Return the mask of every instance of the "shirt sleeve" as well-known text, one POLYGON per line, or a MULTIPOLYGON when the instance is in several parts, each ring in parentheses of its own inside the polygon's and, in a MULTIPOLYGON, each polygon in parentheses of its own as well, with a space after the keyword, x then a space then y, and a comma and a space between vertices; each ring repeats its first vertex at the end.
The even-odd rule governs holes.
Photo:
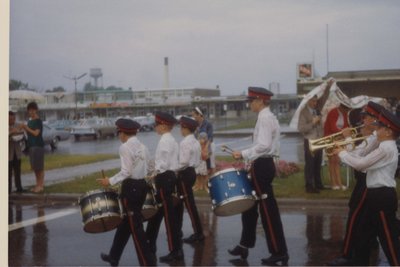
POLYGON ((272 135, 273 130, 276 128, 272 119, 265 118, 261 118, 258 122, 259 124, 257 128, 258 131, 257 138, 255 141, 254 145, 250 148, 242 151, 242 155, 244 159, 249 160, 253 160, 257 158, 258 156, 267 154, 271 154, 273 140, 272 135))
POLYGON ((156 171, 163 172, 167 170, 168 170, 169 165, 168 162, 168 158, 170 155, 169 156, 171 150, 167 148, 169 148, 169 144, 163 140, 162 140, 160 144, 159 145, 159 149, 155 159, 155 163, 156 171))
POLYGON ((366 171, 371 170, 382 167, 386 164, 382 159, 384 159, 386 155, 386 152, 380 147, 377 148, 370 153, 365 156, 359 156, 346 151, 341 151, 339 154, 340 159, 345 163, 350 166, 359 171, 366 171))
POLYGON ((179 150, 179 169, 189 166, 190 162, 190 155, 191 149, 190 144, 186 142, 182 142, 180 145, 179 150))
POLYGON ((131 174, 130 167, 132 163, 130 159, 130 155, 129 150, 127 146, 122 145, 119 150, 120 157, 121 163, 121 170, 116 174, 110 178, 109 179, 110 185, 114 185, 118 183, 131 176, 131 174))

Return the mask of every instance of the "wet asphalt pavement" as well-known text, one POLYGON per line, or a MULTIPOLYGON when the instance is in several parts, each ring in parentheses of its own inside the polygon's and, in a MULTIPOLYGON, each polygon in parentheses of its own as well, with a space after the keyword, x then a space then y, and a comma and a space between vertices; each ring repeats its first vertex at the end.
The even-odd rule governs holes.
MULTIPOLYGON (((114 230, 107 232, 94 234, 84 233, 80 209, 74 198, 60 201, 53 199, 42 200, 38 202, 32 201, 24 202, 14 198, 9 204, 9 266, 108 266, 99 258, 100 252, 108 252, 114 235, 114 230)), ((289 266, 321 266, 338 255, 343 240, 347 212, 346 201, 338 201, 333 203, 328 200, 318 203, 300 200, 278 200, 290 257, 289 266)), ((194 245, 183 244, 185 260, 171 265, 200 266, 256 266, 261 265, 261 258, 269 256, 263 231, 260 221, 257 227, 257 240, 255 248, 250 249, 249 258, 245 261, 229 255, 227 251, 238 243, 241 229, 240 214, 226 217, 217 217, 211 210, 211 206, 208 199, 198 199, 199 208, 205 236, 204 242, 194 245)), ((137 266, 138 262, 132 242, 128 242, 120 261, 120 266, 137 266)), ((165 229, 163 224, 157 242, 157 257, 168 254, 165 229)), ((189 217, 185 212, 184 218, 183 231, 185 237, 192 233, 189 217)), ((381 255, 380 265, 387 265, 385 257, 381 255)), ((160 267, 168 264, 159 263, 160 267)))
MULTIPOLYGON (((89 234, 83 231, 82 218, 77 200, 79 196, 70 195, 64 196, 37 195, 25 194, 20 195, 12 194, 9 203, 8 241, 9 249, 8 261, 10 266, 108 266, 100 258, 100 252, 108 252, 114 236, 114 231, 94 234, 89 234)), ((290 257, 289 266, 319 266, 339 255, 344 234, 347 215, 347 201, 311 201, 291 199, 278 199, 283 224, 290 257)), ((269 256, 263 229, 259 221, 257 231, 257 240, 255 248, 250 249, 248 260, 244 261, 230 255, 227 251, 239 242, 241 227, 240 215, 225 217, 217 217, 211 210, 211 204, 209 198, 199 199, 199 210, 206 238, 203 243, 193 245, 183 244, 185 259, 172 265, 199 266, 261 266, 261 259, 269 256)), ((119 141, 115 138, 100 140, 83 140, 76 142, 72 139, 60 143, 56 152, 47 151, 47 153, 83 154, 92 153, 118 153, 119 141)), ((46 185, 104 169, 117 168, 120 164, 118 159, 84 166, 46 172, 46 185)), ((288 135, 281 140, 281 159, 288 161, 302 162, 302 138, 288 135)), ((217 145, 226 144, 235 149, 243 149, 251 143, 251 137, 218 137, 214 139, 217 145)), ((132 242, 128 242, 120 261, 120 266, 137 266, 138 262, 132 242)), ((162 225, 157 243, 157 258, 168 253, 165 229, 162 225)), ((138 136, 148 146, 150 151, 155 150, 157 136, 153 133, 144 133, 138 136)), ((183 228, 184 238, 192 233, 191 224, 188 216, 185 212, 183 228)), ((34 183, 34 178, 31 173, 22 176, 24 187, 34 183)), ((380 250, 380 265, 388 265, 385 258, 380 250)), ((160 267, 167 264, 159 263, 160 267)), ((223 154, 220 150, 216 154, 223 154)))

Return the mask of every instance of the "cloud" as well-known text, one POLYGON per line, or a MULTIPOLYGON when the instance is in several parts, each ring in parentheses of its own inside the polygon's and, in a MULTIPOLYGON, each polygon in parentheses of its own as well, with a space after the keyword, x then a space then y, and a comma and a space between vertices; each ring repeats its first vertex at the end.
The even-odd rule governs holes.
MULTIPOLYGON (((236 0, 204 1, 124 1, 90 0, 86 1, 72 0, 16 0, 11 2, 11 33, 10 70, 11 78, 18 79, 38 87, 47 89, 60 85, 73 90, 73 83, 65 79, 63 75, 77 76, 93 67, 102 67, 104 86, 115 85, 137 89, 162 87, 164 76, 163 57, 170 57, 170 86, 175 87, 193 86, 212 87, 219 85, 224 94, 240 93, 250 84, 266 86, 271 82, 280 82, 282 92, 295 93, 295 63, 314 61, 317 70, 321 75, 326 75, 326 25, 329 24, 329 40, 330 70, 346 70, 392 68, 399 68, 400 56, 399 12, 400 2, 387 0, 384 5, 374 1, 310 1, 259 1, 255 0, 241 1, 236 0)), ((91 79, 87 76, 80 86, 91 79)))

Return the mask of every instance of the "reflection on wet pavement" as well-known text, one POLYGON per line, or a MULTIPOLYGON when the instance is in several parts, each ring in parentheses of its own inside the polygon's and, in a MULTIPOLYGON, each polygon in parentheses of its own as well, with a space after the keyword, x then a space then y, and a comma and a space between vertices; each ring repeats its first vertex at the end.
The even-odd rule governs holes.
MULTIPOLYGON (((9 206, 9 225, 38 217, 37 223, 9 231, 9 265, 14 266, 106 266, 99 258, 100 252, 108 252, 115 231, 95 234, 84 233, 78 207, 73 207, 77 212, 68 213, 63 217, 55 217, 49 221, 42 218, 50 218, 52 214, 71 209, 70 205, 23 205, 14 203, 9 206)), ((344 232, 347 207, 329 208, 307 208, 283 206, 281 212, 290 255, 289 265, 323 265, 329 260, 337 256, 340 250, 344 232)), ((241 228, 240 215, 225 217, 217 217, 211 211, 210 205, 203 204, 199 206, 201 220, 203 224, 205 238, 204 242, 192 245, 184 244, 185 260, 174 265, 199 266, 252 266, 261 264, 261 258, 269 256, 261 224, 257 228, 257 240, 255 248, 250 249, 247 262, 228 255, 227 249, 232 248, 239 241, 241 228)), ((120 262, 121 266, 129 265, 134 266, 138 265, 132 242, 128 243, 120 262)), ((165 229, 161 227, 157 245, 158 249, 157 256, 167 254, 165 229)), ((184 237, 193 233, 189 217, 185 213, 183 229, 184 237)))

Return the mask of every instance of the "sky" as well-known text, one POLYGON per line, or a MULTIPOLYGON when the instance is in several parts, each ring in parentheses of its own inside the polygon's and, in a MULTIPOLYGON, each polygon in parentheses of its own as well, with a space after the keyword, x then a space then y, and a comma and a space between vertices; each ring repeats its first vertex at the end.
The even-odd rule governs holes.
MULTIPOLYGON (((68 91, 74 92, 74 82, 64 77, 77 77, 84 73, 89 73, 91 68, 102 68, 103 77, 98 82, 105 87, 112 85, 136 90, 164 88, 164 57, 169 57, 169 88, 191 87, 212 88, 219 86, 222 95, 236 95, 247 91, 248 86, 268 87, 270 83, 279 83, 281 93, 296 93, 296 64, 313 62, 316 74, 324 76, 330 71, 372 70, 377 69, 400 69, 400 1, 375 1, 333 0, 315 1, 295 0, 291 1, 243 0, 193 1, 181 0, 118 0, 12 0, 10 4, 10 79, 19 80, 40 91, 62 86, 68 91)), ((84 84, 93 80, 87 75, 77 81, 78 90, 82 90, 84 84)))

